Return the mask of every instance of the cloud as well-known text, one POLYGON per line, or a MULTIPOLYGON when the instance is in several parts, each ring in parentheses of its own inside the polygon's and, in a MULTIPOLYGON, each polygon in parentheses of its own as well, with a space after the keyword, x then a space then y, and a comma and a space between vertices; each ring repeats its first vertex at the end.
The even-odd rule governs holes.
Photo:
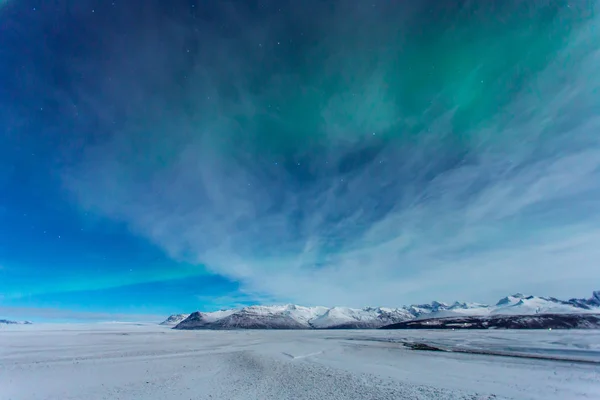
MULTIPOLYGON (((127 223, 133 232, 147 238, 176 259, 204 264, 213 272, 240 282, 246 293, 305 304, 394 305, 437 298, 491 301, 513 290, 568 297, 594 288, 588 286, 599 278, 597 243, 600 236, 600 148, 598 100, 600 58, 592 32, 599 27, 597 17, 578 28, 565 46, 504 103, 463 132, 456 132, 456 118, 464 112, 465 103, 440 108, 437 100, 448 97, 443 85, 429 107, 416 116, 401 113, 391 91, 382 89, 396 66, 386 47, 370 48, 390 33, 388 24, 374 24, 381 11, 358 20, 361 10, 335 10, 319 19, 314 30, 329 33, 321 44, 302 50, 304 68, 288 72, 284 55, 276 56, 283 27, 302 19, 277 19, 268 27, 238 10, 223 9, 230 21, 242 24, 246 32, 232 40, 211 25, 199 33, 182 32, 179 24, 162 27, 159 48, 145 48, 111 63, 110 76, 129 77, 132 63, 150 62, 134 83, 102 90, 102 100, 93 100, 92 110, 102 110, 107 100, 127 97, 126 119, 106 139, 88 148, 77 167, 64 172, 65 186, 80 207, 127 223), (189 59, 183 49, 188 34, 203 38, 195 59, 189 59), (173 75, 178 75, 185 90, 171 88, 173 75), (274 71, 267 79, 260 73, 268 62, 274 71), (359 33, 378 26, 365 43, 359 33), (269 58, 258 48, 269 45, 269 58)), ((147 45, 156 39, 153 35, 136 38, 147 45)), ((109 127, 112 114, 100 118, 109 127)), ((484 93, 478 98, 483 102, 494 93, 484 93)))

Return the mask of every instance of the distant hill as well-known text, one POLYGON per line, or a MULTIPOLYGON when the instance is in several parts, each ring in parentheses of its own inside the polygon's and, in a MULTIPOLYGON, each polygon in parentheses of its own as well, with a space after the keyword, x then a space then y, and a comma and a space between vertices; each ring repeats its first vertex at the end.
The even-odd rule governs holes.
POLYGON ((17 321, 2 319, 0 319, 0 325, 4 324, 5 325, 29 325, 33 323, 29 321, 17 321))

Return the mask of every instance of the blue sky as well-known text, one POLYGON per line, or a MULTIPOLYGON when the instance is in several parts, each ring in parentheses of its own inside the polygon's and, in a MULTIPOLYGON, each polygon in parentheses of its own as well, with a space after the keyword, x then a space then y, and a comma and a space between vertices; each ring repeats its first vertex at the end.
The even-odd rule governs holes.
POLYGON ((28 318, 137 318, 255 304, 292 302, 306 305, 395 306, 432 300, 493 302, 512 291, 569 298, 589 296, 599 278, 600 201, 600 89, 596 6, 561 2, 526 7, 515 1, 496 7, 474 2, 360 3, 233 2, 229 6, 190 1, 162 5, 136 2, 62 1, 22 1, 7 2, 0 10, 0 304, 0 315, 28 318))

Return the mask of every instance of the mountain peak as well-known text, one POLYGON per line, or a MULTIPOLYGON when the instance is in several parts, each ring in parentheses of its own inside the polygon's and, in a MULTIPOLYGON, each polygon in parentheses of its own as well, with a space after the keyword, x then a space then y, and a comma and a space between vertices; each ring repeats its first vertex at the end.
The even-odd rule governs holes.
POLYGON ((161 325, 176 325, 178 324, 187 318, 188 318, 189 314, 176 314, 169 316, 166 320, 161 323, 161 325))
POLYGON ((465 309, 469 308, 469 305, 467 303, 463 302, 456 301, 448 308, 451 309, 465 309))
POLYGON ((448 307, 448 304, 441 302, 436 301, 432 301, 431 306, 435 309, 443 308, 448 307))
POLYGON ((524 299, 530 299, 534 297, 535 296, 525 296, 524 294, 520 293, 515 293, 515 294, 508 296, 505 297, 499 300, 496 304, 496 306, 501 306, 506 305, 515 304, 524 299))

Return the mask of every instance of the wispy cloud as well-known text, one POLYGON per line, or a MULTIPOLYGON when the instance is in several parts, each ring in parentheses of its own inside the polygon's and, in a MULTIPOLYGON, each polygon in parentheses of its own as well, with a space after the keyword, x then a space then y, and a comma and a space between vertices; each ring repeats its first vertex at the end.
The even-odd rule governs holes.
POLYGON ((215 311, 224 309, 241 308, 252 305, 259 304, 273 304, 281 302, 280 300, 269 296, 262 295, 258 295, 255 293, 246 293, 243 291, 238 292, 240 293, 220 295, 197 295, 196 297, 200 304, 207 304, 202 309, 202 311, 215 311))
MULTIPOLYGON (((127 93, 130 97, 128 118, 109 139, 90 149, 77 169, 65 172, 65 184, 81 207, 128 223, 132 230, 158 245, 175 258, 204 264, 211 270, 241 283, 245 292, 279 301, 291 301, 305 304, 392 305, 435 298, 491 301, 511 290, 566 296, 589 291, 600 276, 597 264, 600 259, 600 157, 599 78, 600 52, 593 35, 599 24, 596 18, 583 25, 550 63, 480 124, 458 135, 453 122, 461 106, 437 112, 434 103, 417 121, 399 114, 388 91, 382 90, 392 66, 384 45, 374 56, 374 68, 350 51, 333 54, 304 80, 279 70, 257 90, 252 81, 262 66, 258 45, 278 47, 270 38, 278 29, 247 22, 248 32, 234 43, 210 30, 203 32, 211 44, 185 73, 186 98, 151 95, 152 89, 166 83, 143 74, 127 93), (350 84, 306 105, 338 68, 350 84), (412 132, 411 140, 389 140, 398 129, 412 132), (316 120, 314 132, 302 132, 302 139, 294 141, 295 132, 309 126, 311 118, 316 120), (302 93, 297 105, 290 96, 302 93), (292 143, 293 152, 278 141, 292 143), (458 136, 461 146, 453 147, 458 136)), ((349 35, 350 19, 334 11, 327 22, 337 34, 348 35, 351 49, 361 48, 360 35, 349 35)), ((167 47, 160 49, 169 63, 161 66, 165 75, 173 76, 173 67, 185 64, 188 59, 167 47)), ((305 51, 307 57, 337 47, 326 44, 305 51)), ((103 94, 106 99, 127 95, 115 86, 103 94)), ((161 33, 179 41, 179 25, 161 33)), ((128 65, 113 66, 115 75, 127 76, 128 65)), ((143 51, 129 56, 141 63, 148 55, 143 51)), ((367 17, 357 32, 375 20, 367 17)))

